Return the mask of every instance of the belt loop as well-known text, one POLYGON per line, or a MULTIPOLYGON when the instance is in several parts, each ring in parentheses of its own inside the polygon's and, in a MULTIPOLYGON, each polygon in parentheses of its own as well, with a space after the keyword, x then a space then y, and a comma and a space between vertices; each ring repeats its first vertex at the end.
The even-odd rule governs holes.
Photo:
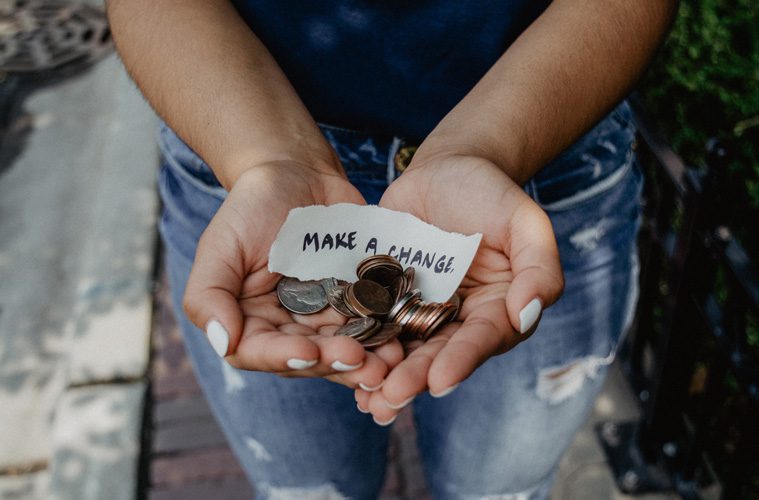
POLYGON ((389 148, 387 160, 387 181, 388 185, 393 182, 396 176, 396 158, 400 149, 403 145, 403 140, 397 137, 393 137, 393 141, 389 148))

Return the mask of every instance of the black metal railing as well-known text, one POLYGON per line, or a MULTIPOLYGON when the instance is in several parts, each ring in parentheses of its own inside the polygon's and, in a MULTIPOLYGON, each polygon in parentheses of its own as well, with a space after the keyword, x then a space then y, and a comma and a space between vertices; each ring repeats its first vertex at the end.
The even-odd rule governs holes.
POLYGON ((759 498, 759 309, 759 279, 755 265, 732 233, 730 225, 759 229, 759 221, 726 221, 724 183, 727 173, 727 154, 717 141, 710 141, 706 168, 689 168, 655 131, 636 99, 632 99, 639 131, 638 157, 646 173, 644 218, 640 240, 641 272, 641 295, 634 324, 620 353, 621 363, 641 403, 642 415, 638 422, 605 422, 596 428, 621 490, 631 494, 655 491, 675 491, 685 499, 717 498, 732 499, 759 498))

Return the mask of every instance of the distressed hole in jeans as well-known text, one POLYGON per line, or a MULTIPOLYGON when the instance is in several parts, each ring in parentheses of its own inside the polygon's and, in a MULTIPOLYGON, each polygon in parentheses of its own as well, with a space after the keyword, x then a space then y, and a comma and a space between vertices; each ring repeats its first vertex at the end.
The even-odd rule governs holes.
POLYGON ((239 370, 238 370, 227 363, 223 358, 218 358, 221 364, 226 394, 231 395, 245 388, 245 384, 244 379, 239 370))
POLYGON ((612 363, 614 359, 614 352, 605 357, 589 356, 576 360, 564 365, 549 367, 539 370, 536 388, 537 397, 552 404, 558 404, 579 392, 588 378, 595 379, 598 375, 599 369, 612 363))
POLYGON ((246 436, 244 441, 246 446, 251 450, 257 460, 269 462, 273 460, 272 456, 270 454, 263 445, 263 444, 251 437, 246 436))
POLYGON ((581 253, 592 251, 597 247, 611 225, 611 222, 606 218, 601 218, 597 223, 591 226, 588 226, 576 232, 570 237, 570 241, 577 251, 581 253))
POLYGON ((533 497, 541 485, 538 485, 522 492, 499 494, 471 495, 466 495, 462 498, 466 500, 528 500, 533 497))
POLYGON ((515 494, 510 494, 488 495, 484 496, 479 500, 529 500, 529 493, 517 493, 515 494))
POLYGON ((331 483, 311 487, 277 487, 266 484, 261 486, 269 500, 349 500, 349 498, 340 493, 338 489, 331 483))

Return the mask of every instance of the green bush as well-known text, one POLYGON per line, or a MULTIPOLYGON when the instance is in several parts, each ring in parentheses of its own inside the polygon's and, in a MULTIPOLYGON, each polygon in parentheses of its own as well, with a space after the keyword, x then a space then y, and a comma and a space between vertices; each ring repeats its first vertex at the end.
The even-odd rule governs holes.
POLYGON ((727 185, 723 197, 727 201, 726 213, 732 215, 725 223, 732 226, 739 215, 744 227, 734 227, 751 250, 759 249, 756 225, 759 215, 759 78, 759 3, 755 0, 682 0, 677 18, 665 43, 641 84, 639 89, 648 110, 677 152, 692 166, 703 166, 705 158, 705 143, 712 136, 722 140, 729 152, 729 172, 727 185), (754 228, 745 227, 751 220, 754 228))

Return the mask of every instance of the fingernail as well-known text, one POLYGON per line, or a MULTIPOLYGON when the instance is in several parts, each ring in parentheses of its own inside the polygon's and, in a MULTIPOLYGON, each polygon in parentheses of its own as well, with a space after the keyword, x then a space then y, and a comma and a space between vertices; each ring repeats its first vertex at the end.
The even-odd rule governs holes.
POLYGON ((540 315, 542 308, 541 301, 537 298, 535 298, 526 305, 519 313, 520 323, 520 333, 523 334, 527 332, 534 324, 540 315))
POLYGON ((363 365, 363 361, 359 363, 354 365, 350 365, 337 360, 330 365, 334 370, 344 372, 351 371, 361 367, 363 365))
POLYGON ((440 398, 444 397, 448 395, 456 389, 459 385, 458 383, 449 387, 438 393, 433 393, 431 390, 430 392, 431 397, 440 398))
POLYGON ((398 415, 394 415, 392 418, 384 422, 380 421, 375 417, 373 417, 374 422, 378 425, 383 426, 383 427, 388 426, 393 423, 396 419, 398 415))
POLYGON ((370 411, 362 409, 358 403, 356 405, 358 410, 362 413, 366 414, 370 413, 368 412, 370 411))
POLYGON ((385 401, 386 406, 392 409, 401 409, 407 406, 410 402, 414 400, 415 396, 412 396, 406 400, 396 405, 389 403, 391 402, 385 401))
POLYGON ((381 388, 384 384, 384 379, 380 384, 374 387, 371 387, 361 383, 358 384, 361 389, 368 392, 372 392, 376 391, 381 388))
POLYGON ((207 337, 213 349, 220 357, 224 357, 226 355, 229 343, 229 334, 220 322, 216 320, 210 320, 206 327, 206 331, 207 337))
POLYGON ((304 370, 312 367, 317 364, 318 360, 305 360, 297 358, 292 358, 287 361, 287 366, 294 370, 304 370))

